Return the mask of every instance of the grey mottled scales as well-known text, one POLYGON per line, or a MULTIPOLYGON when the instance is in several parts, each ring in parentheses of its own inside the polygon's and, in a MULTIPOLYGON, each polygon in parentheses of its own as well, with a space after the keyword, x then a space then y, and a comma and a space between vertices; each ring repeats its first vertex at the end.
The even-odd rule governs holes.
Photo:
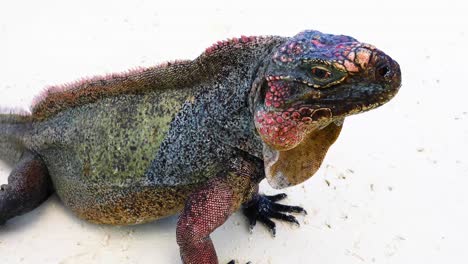
POLYGON ((226 62, 210 79, 191 88, 198 91, 191 102, 184 104, 180 112, 175 118, 161 147, 147 174, 149 179, 164 186, 176 186, 185 184, 203 182, 214 176, 217 171, 224 167, 227 161, 240 151, 244 151, 261 158, 261 140, 255 134, 255 128, 248 104, 250 89, 256 72, 260 66, 264 57, 268 55, 275 46, 285 40, 281 38, 272 38, 271 42, 267 42, 262 46, 258 46, 254 49, 239 50, 237 54, 224 53, 216 54, 218 60, 226 62))

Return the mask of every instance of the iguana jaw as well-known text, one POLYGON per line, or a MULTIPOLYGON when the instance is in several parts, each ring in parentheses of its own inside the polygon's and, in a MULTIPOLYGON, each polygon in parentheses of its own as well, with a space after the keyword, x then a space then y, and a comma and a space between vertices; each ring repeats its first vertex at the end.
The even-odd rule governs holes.
MULTIPOLYGON (((349 96, 326 97, 315 100, 299 100, 282 109, 274 107, 275 101, 270 104, 261 106, 257 107, 254 113, 255 125, 263 142, 263 155, 265 170, 265 175, 270 185, 274 188, 280 189, 301 183, 314 175, 320 166, 328 149, 338 136, 343 121, 346 116, 368 111, 384 104, 396 95, 401 82, 393 87, 380 89, 372 84, 365 84, 359 89, 354 85, 343 84, 342 92, 349 88, 349 96)), ((293 85, 305 85, 297 83, 293 85)))
MULTIPOLYGON (((338 136, 343 121, 346 116, 368 111, 382 105, 395 96, 399 88, 399 84, 392 89, 383 89, 370 95, 367 90, 374 91, 378 90, 372 84, 359 90, 356 97, 350 96, 342 98, 330 98, 323 100, 310 101, 300 100, 282 109, 275 108, 273 105, 269 107, 264 106, 256 108, 254 115, 255 125, 263 142, 263 155, 265 170, 265 175, 270 185, 274 188, 280 189, 301 183, 311 177, 318 169, 328 149, 338 136)), ((353 86, 354 92, 357 88, 353 86)))

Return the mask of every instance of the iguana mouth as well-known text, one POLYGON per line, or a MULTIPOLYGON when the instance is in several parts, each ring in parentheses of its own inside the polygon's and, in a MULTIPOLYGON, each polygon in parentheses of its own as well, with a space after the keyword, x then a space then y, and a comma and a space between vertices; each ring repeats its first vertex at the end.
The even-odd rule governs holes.
MULTIPOLYGON (((397 94, 399 87, 394 88, 377 91, 370 93, 361 92, 354 96, 345 97, 339 100, 323 100, 323 105, 328 106, 336 117, 343 117, 364 112, 371 110, 383 105, 391 99, 397 94)), ((368 89, 372 91, 372 88, 368 89)))
POLYGON ((291 111, 292 108, 308 108, 312 109, 327 108, 332 110, 333 116, 346 116, 370 110, 382 105, 394 97, 397 93, 401 84, 398 80, 397 85, 391 84, 384 86, 371 83, 367 85, 356 87, 351 83, 343 83, 341 88, 336 91, 329 91, 321 89, 314 89, 313 84, 309 84, 305 81, 295 80, 288 76, 266 76, 261 85, 264 89, 270 89, 273 85, 285 87, 280 94, 265 95, 266 98, 260 98, 266 101, 273 99, 270 104, 267 101, 266 106, 272 111, 283 111, 287 109, 291 111), (304 98, 287 98, 285 95, 293 89, 297 90, 299 86, 304 86, 304 89, 308 89, 308 95, 304 98), (290 100, 296 100, 291 103, 290 100))
POLYGON ((329 84, 325 86, 320 86, 316 84, 310 82, 304 79, 296 79, 288 75, 285 76, 281 75, 270 75, 265 77, 265 80, 269 82, 281 80, 286 80, 299 84, 303 84, 309 87, 314 88, 323 88, 331 86, 342 81, 347 76, 345 76, 341 79, 329 84))
POLYGON ((270 82, 273 81, 284 80, 288 80, 296 83, 308 85, 306 86, 310 87, 315 87, 317 86, 310 82, 309 82, 306 80, 297 80, 291 77, 292 76, 274 75, 268 75, 270 76, 266 76, 265 79, 270 82))

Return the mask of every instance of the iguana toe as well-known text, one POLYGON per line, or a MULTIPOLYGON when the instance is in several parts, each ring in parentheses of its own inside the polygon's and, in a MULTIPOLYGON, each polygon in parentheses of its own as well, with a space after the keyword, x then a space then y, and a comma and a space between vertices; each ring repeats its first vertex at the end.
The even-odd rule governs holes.
MULTIPOLYGON (((231 261, 226 264, 236 264, 236 261, 235 260, 231 260, 231 261)), ((251 264, 253 263, 249 261, 245 264, 251 264)))

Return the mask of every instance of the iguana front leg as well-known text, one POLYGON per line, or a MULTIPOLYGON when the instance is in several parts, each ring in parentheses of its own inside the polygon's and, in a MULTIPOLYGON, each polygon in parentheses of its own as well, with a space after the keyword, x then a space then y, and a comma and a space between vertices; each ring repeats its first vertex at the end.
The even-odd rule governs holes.
POLYGON ((188 264, 196 263, 213 264, 218 263, 216 252, 213 244, 209 236, 214 230, 224 223, 233 212, 240 208, 241 204, 251 199, 258 189, 258 177, 263 171, 263 165, 258 161, 254 161, 241 158, 237 158, 231 165, 229 170, 218 174, 218 177, 208 182, 202 187, 190 195, 183 211, 179 218, 177 229, 177 242, 180 248, 180 252, 183 263, 188 264))
POLYGON ((183 263, 188 264, 202 263, 213 264, 218 263, 215 248, 209 236, 215 229, 224 223, 232 212, 233 200, 233 191, 227 182, 221 178, 210 182, 205 186, 194 193, 189 197, 184 210, 179 219, 177 227, 177 242, 180 247, 180 252, 183 263))

